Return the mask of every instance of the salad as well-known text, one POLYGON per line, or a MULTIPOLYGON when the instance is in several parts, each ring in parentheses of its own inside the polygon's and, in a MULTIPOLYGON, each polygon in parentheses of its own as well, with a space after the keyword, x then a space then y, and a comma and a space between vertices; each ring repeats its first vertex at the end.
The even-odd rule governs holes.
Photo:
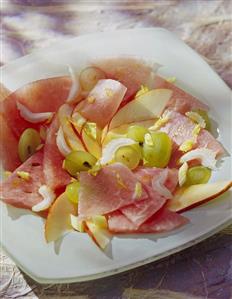
POLYGON ((158 67, 133 58, 110 58, 96 61, 78 73, 69 67, 70 76, 51 78, 33 82, 8 95, 0 104, 1 144, 0 158, 3 169, 3 181, 0 187, 1 198, 5 203, 18 208, 28 209, 45 219, 45 238, 47 242, 55 241, 68 231, 87 233, 103 251, 115 234, 137 234, 169 232, 185 225, 190 221, 181 213, 208 201, 227 191, 232 185, 230 180, 208 183, 213 171, 218 171, 218 162, 227 152, 211 133, 211 122, 208 115, 209 107, 205 104, 175 85, 176 78, 162 78, 156 73, 158 67))

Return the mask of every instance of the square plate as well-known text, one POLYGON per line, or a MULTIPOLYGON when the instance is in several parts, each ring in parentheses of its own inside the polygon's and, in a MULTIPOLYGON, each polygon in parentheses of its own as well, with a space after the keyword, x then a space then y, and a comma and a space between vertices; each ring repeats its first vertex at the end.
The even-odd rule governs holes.
MULTIPOLYGON (((103 253, 90 239, 86 234, 68 233, 61 241, 54 244, 46 244, 44 237, 44 220, 29 212, 0 204, 2 221, 1 225, 2 233, 1 241, 4 249, 13 259, 23 271, 40 283, 63 283, 90 280, 114 274, 154 261, 195 244, 213 234, 229 224, 232 219, 232 199, 231 192, 227 192, 220 198, 184 214, 192 221, 187 226, 168 235, 139 235, 119 237, 114 237, 111 246, 107 252, 103 253)), ((40 50, 2 67, 2 83, 8 88, 13 91, 27 83, 39 79, 67 74, 67 64, 73 65, 76 71, 81 69, 93 58, 110 56, 133 55, 149 61, 155 61, 165 66, 160 69, 160 73, 166 76, 175 76, 179 85, 199 97, 211 107, 211 116, 217 121, 219 129, 219 139, 227 150, 231 150, 231 105, 230 90, 225 84, 203 59, 173 34, 161 28, 153 28, 108 32, 85 35, 55 45, 47 49, 40 50)), ((231 158, 227 156, 220 170, 214 174, 212 181, 231 178, 231 158)))

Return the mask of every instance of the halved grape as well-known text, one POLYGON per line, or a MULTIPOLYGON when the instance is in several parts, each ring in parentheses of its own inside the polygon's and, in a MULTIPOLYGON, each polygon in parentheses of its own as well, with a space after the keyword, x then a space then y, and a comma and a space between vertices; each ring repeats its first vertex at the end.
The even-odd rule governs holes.
POLYGON ((197 109, 193 110, 193 111, 198 113, 204 120, 206 125, 205 129, 209 131, 210 131, 211 127, 211 124, 210 119, 207 112, 204 110, 198 109, 197 109))
POLYGON ((166 133, 162 132, 152 132, 154 133, 150 133, 151 137, 151 142, 149 142, 149 144, 145 142, 143 146, 143 156, 145 160, 145 164, 146 166, 163 168, 166 167, 169 162, 171 156, 172 148, 172 142, 168 135, 166 133))
POLYGON ((41 143, 40 133, 35 130, 36 129, 28 128, 21 134, 18 145, 18 154, 21 161, 22 162, 26 161, 28 158, 36 152, 36 150, 41 143))
POLYGON ((211 176, 211 171, 210 169, 203 166, 195 166, 190 168, 189 168, 187 172, 186 181, 184 185, 186 186, 198 184, 203 184, 208 182, 211 176))
POLYGON ((69 200, 75 204, 79 203, 78 202, 78 198, 79 194, 80 182, 78 181, 74 181, 76 182, 70 183, 70 184, 66 186, 66 188, 65 192, 69 200))
POLYGON ((142 126, 136 125, 132 125, 134 126, 130 126, 128 130, 127 137, 132 139, 139 143, 141 145, 142 145, 144 141, 144 137, 147 132, 148 134, 148 129, 142 126))
POLYGON ((88 171, 97 161, 97 160, 94 156, 87 152, 81 151, 72 151, 71 153, 67 155, 64 161, 64 167, 72 176, 76 176, 78 172, 83 171, 88 171))
MULTIPOLYGON (((115 156, 115 161, 118 162, 119 162, 125 165, 129 168, 132 169, 136 168, 139 164, 141 157, 141 153, 140 149, 138 149, 137 149, 134 144, 133 146, 125 146, 121 147, 116 151, 115 156)), ((139 148, 139 145, 137 145, 138 147, 139 148)))
POLYGON ((95 67, 87 67, 81 72, 80 77, 80 84, 83 90, 85 91, 89 91, 93 89, 93 88, 97 83, 100 79, 105 79, 105 75, 104 72, 99 69, 95 67))

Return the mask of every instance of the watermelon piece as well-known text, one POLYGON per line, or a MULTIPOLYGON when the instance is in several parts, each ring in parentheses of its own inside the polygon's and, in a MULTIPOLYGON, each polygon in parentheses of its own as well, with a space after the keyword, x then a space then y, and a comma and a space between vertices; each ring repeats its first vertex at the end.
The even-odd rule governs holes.
POLYGON ((2 166, 5 170, 12 171, 16 169, 21 163, 19 159, 18 152, 18 141, 16 137, 14 135, 12 131, 9 127, 6 120, 3 116, 4 115, 0 114, 0 124, 1 128, 0 132, 1 136, 0 149, 0 160, 2 164, 2 166))
POLYGON ((172 90, 173 92, 172 96, 166 107, 170 109, 171 110, 176 111, 183 114, 189 111, 196 109, 209 110, 209 107, 196 98, 191 95, 178 87, 159 76, 156 76, 154 81, 155 87, 156 88, 163 88, 172 90))
POLYGON ((61 188, 67 185, 70 181, 70 177, 68 173, 62 168, 63 159, 64 159, 59 150, 56 143, 56 135, 59 128, 59 123, 57 115, 53 120, 47 132, 47 135, 44 147, 44 155, 43 166, 45 181, 48 186, 52 189, 55 190, 59 188, 61 188))
POLYGON ((147 85, 152 88, 154 84, 153 82, 155 75, 151 67, 145 64, 141 61, 133 58, 111 58, 95 62, 95 66, 99 68, 106 74, 107 78, 113 79, 118 81, 122 83, 127 89, 122 105, 131 100, 138 90, 140 89, 141 85, 147 85))
POLYGON ((36 113, 43 112, 56 112, 58 109, 67 99, 72 82, 69 77, 59 77, 53 78, 45 79, 33 82, 26 85, 20 88, 13 93, 8 96, 4 101, 0 102, 0 111, 4 116, 9 126, 17 137, 19 137, 25 129, 29 127, 38 129, 39 124, 33 124, 25 120, 21 117, 16 105, 17 101, 21 103, 31 111, 36 113))
POLYGON ((113 116, 117 110, 126 92, 126 87, 119 82, 114 80, 109 79, 103 80, 98 80, 98 82, 89 94, 87 98, 79 104, 75 110, 76 110, 89 121, 94 122, 102 129, 106 126, 113 116))
POLYGON ((133 173, 127 167, 120 163, 116 163, 111 165, 103 167, 96 176, 90 174, 86 172, 80 172, 80 186, 78 206, 78 211, 79 215, 86 217, 90 216, 99 215, 105 214, 121 208, 134 202, 142 200, 147 198, 147 193, 143 189, 141 196, 137 197, 135 193, 136 189, 136 185, 138 181, 133 173))
POLYGON ((150 187, 149 186, 145 186, 145 190, 146 190, 149 196, 148 198, 142 201, 139 201, 123 208, 119 210, 134 224, 134 226, 137 228, 154 214, 166 203, 166 199, 157 192, 150 187))
MULTIPOLYGON (((187 117, 179 113, 174 111, 170 111, 169 120, 167 123, 162 126, 159 130, 163 132, 167 133, 173 142, 173 152, 175 152, 181 144, 185 141, 193 138, 193 129, 195 128, 196 124, 187 117)), ((197 137, 197 141, 192 148, 207 148, 212 150, 216 152, 217 156, 219 156, 225 153, 223 146, 212 136, 210 132, 202 128, 197 137)))
POLYGON ((178 173, 177 169, 172 169, 164 168, 166 169, 158 168, 154 168, 156 167, 151 168, 139 167, 134 173, 139 180, 143 183, 143 185, 149 196, 148 198, 142 201, 137 202, 130 205, 119 210, 130 220, 134 225, 139 226, 143 223, 159 210, 166 202, 166 198, 158 193, 158 190, 154 190, 152 187, 152 180, 160 178, 163 175, 167 176, 163 185, 167 188, 172 192, 175 190, 178 183, 178 173))
POLYGON ((138 227, 119 211, 116 211, 108 215, 108 227, 110 232, 115 233, 159 233, 168 232, 180 227, 188 223, 189 221, 187 218, 174 212, 169 211, 165 206, 160 211, 153 215, 153 216, 140 226, 138 227))
POLYGON ((36 204, 43 200, 42 196, 38 192, 39 187, 44 184, 43 163, 43 152, 41 151, 34 154, 12 173, 12 175, 1 184, 0 189, 1 197, 4 202, 13 206, 20 208, 30 209, 36 204), (29 180, 22 179, 16 174, 20 171, 28 172, 30 176, 29 180))
POLYGON ((142 183, 147 185, 151 187, 152 185, 152 179, 158 179, 164 172, 168 171, 168 173, 166 179, 164 183, 164 186, 170 190, 172 192, 175 190, 178 183, 178 170, 174 168, 170 169, 171 168, 158 168, 154 167, 150 168, 146 167, 138 167, 134 172, 136 176, 142 183))

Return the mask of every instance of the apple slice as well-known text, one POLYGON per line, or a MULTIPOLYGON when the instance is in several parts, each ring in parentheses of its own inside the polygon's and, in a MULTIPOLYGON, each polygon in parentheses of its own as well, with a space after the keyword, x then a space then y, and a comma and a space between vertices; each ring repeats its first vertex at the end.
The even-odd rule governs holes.
POLYGON ((89 235, 98 246, 104 251, 110 242, 112 236, 110 234, 107 230, 101 227, 101 225, 96 225, 98 224, 93 221, 89 220, 85 222, 86 224, 86 228, 87 232, 89 235))
POLYGON ((58 116, 61 127, 62 127, 65 139, 72 150, 79 151, 85 151, 85 150, 80 138, 79 137, 75 132, 72 127, 70 120, 72 111, 72 108, 67 104, 63 104, 60 108, 58 112, 58 116))
POLYGON ((109 128, 110 130, 114 128, 118 127, 124 124, 152 119, 160 117, 163 111, 166 106, 172 95, 172 91, 168 89, 154 89, 136 98, 127 104, 118 111, 112 119, 109 128))
POLYGON ((89 153, 96 157, 98 160, 101 156, 101 148, 97 141, 88 135, 84 129, 82 131, 82 139, 89 153))
POLYGON ((77 213, 77 208, 75 204, 68 200, 67 196, 63 192, 56 200, 50 209, 48 215, 45 225, 45 237, 47 242, 55 241, 61 237, 64 232, 68 231, 73 229, 71 224, 70 215, 76 215, 77 213))
POLYGON ((188 187, 182 187, 178 189, 173 198, 169 200, 168 204, 168 208, 172 211, 178 212, 182 212, 207 202, 208 201, 217 197, 222 194, 228 190, 232 187, 232 181, 218 181, 220 182, 193 185, 188 187))

